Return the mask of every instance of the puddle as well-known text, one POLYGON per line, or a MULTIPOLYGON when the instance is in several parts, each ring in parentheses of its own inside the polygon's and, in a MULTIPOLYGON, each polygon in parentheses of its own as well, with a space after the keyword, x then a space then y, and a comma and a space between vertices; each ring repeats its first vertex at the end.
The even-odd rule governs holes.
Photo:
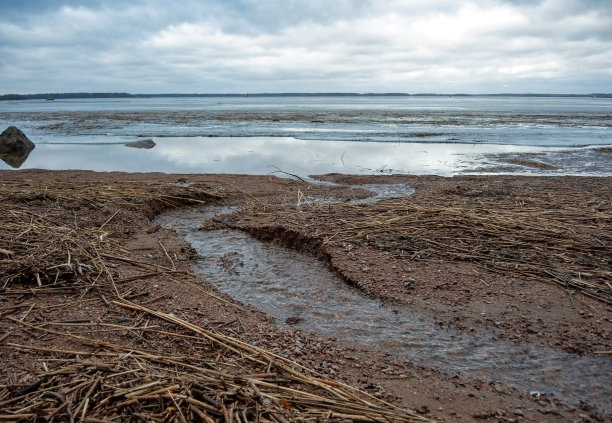
POLYGON ((313 257, 272 243, 264 243, 243 232, 231 230, 194 231, 202 222, 216 215, 235 212, 239 207, 210 208, 187 211, 175 210, 161 215, 156 222, 174 229, 191 244, 200 257, 193 265, 195 272, 205 275, 207 280, 221 291, 274 317, 279 326, 287 326, 286 318, 298 318, 296 327, 379 348, 391 353, 452 375, 458 374, 491 382, 502 382, 526 392, 545 393, 573 404, 586 400, 598 405, 605 414, 612 414, 610 375, 612 371, 612 360, 606 357, 583 357, 552 349, 536 347, 530 344, 516 345, 494 339, 490 336, 474 337, 450 330, 443 330, 418 318, 407 308, 383 305, 380 301, 369 298, 347 285, 322 263, 313 257))

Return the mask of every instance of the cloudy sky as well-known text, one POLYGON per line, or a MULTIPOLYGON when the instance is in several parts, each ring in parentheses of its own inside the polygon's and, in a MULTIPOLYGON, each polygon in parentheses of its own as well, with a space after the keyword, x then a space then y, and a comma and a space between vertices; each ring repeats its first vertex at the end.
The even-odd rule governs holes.
POLYGON ((90 91, 144 93, 343 92, 469 93, 530 92, 569 93, 612 92, 612 1, 608 0, 182 0, 92 0, 88 1, 52 0, 0 0, 0 94, 17 93, 90 91))

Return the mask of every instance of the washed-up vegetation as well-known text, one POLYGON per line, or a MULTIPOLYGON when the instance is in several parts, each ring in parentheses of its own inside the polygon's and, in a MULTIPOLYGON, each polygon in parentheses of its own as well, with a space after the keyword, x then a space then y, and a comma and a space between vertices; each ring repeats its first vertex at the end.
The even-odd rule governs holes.
POLYGON ((133 183, 109 184, 26 181, 0 183, 0 249, 0 258, 2 266, 2 290, 14 282, 35 283, 36 289, 52 284, 56 289, 62 284, 75 280, 94 282, 110 275, 104 265, 106 256, 123 253, 116 236, 110 236, 109 223, 121 219, 124 209, 140 209, 151 218, 156 211, 184 204, 191 204, 222 197, 221 193, 201 188, 173 186, 166 187, 133 183), (106 221, 95 221, 89 211, 107 209, 111 214, 106 221), (73 210, 74 216, 69 222, 63 218, 66 208, 73 210))
POLYGON ((555 166, 543 162, 531 160, 515 158, 513 159, 507 159, 506 162, 517 165, 547 170, 555 169, 555 166))
POLYGON ((491 271, 526 280, 556 284, 564 288, 569 295, 579 292, 610 304, 612 300, 612 265, 610 253, 612 242, 612 194, 604 185, 602 190, 555 192, 553 196, 544 189, 468 189, 461 186, 421 197, 416 201, 409 197, 364 205, 342 204, 333 209, 326 205, 299 209, 284 207, 281 211, 255 207, 250 211, 260 216, 267 214, 275 221, 306 234, 321 234, 322 244, 364 244, 394 253, 397 257, 418 261, 437 260, 470 262, 491 271))
POLYGON ((42 419, 73 422, 150 421, 258 422, 319 421, 412 422, 428 420, 343 383, 329 379, 291 360, 222 333, 211 322, 195 323, 155 308, 161 298, 148 298, 141 292, 134 292, 126 283, 156 277, 174 281, 177 287, 189 283, 190 273, 176 269, 172 257, 167 254, 169 266, 147 263, 122 246, 137 225, 150 225, 148 218, 164 208, 219 200, 224 194, 206 187, 175 184, 58 182, 21 180, 0 182, 0 253, 1 293, 6 298, 22 299, 0 307, 0 322, 5 331, 0 334, 0 350, 14 359, 18 356, 34 357, 35 369, 28 374, 28 383, 6 378, 0 381, 0 420, 38 421, 42 419), (86 309, 95 303, 102 307, 104 319, 95 321, 86 309), (64 319, 62 311, 68 309, 77 314, 83 309, 82 319, 64 319), (117 272, 118 264, 131 268, 132 276, 123 277, 117 272), (138 222, 126 215, 127 211, 139 213, 144 222, 138 222))

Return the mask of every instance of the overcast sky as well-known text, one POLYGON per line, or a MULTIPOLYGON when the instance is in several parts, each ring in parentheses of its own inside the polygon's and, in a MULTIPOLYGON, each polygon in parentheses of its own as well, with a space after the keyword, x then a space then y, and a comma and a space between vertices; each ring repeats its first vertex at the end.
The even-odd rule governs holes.
POLYGON ((0 0, 0 94, 50 92, 211 93, 298 92, 517 93, 533 92, 562 93, 612 92, 612 0, 469 0, 165 0, 102 0, 80 1, 42 0, 0 0))

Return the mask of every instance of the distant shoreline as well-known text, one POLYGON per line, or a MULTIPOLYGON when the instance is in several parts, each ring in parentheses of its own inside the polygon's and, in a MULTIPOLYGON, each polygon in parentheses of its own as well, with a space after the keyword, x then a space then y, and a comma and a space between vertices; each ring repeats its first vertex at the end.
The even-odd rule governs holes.
POLYGON ((0 95, 0 101, 5 100, 26 100, 39 99, 43 100, 54 99, 88 99, 111 98, 151 98, 204 97, 519 97, 570 98, 612 98, 612 93, 570 94, 521 93, 523 94, 504 93, 482 94, 462 94, 458 93, 452 94, 418 93, 414 94, 404 93, 335 93, 332 92, 328 93, 241 93, 218 93, 200 94, 196 93, 186 94, 177 93, 167 94, 141 94, 119 93, 48 93, 26 94, 8 94, 0 95))

